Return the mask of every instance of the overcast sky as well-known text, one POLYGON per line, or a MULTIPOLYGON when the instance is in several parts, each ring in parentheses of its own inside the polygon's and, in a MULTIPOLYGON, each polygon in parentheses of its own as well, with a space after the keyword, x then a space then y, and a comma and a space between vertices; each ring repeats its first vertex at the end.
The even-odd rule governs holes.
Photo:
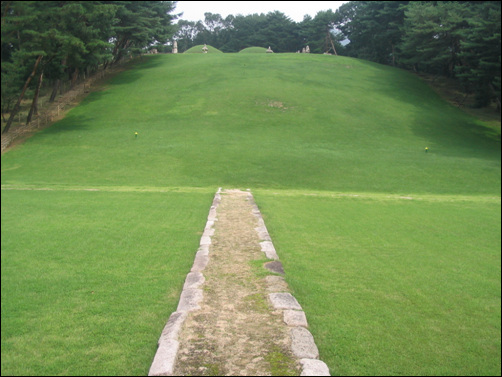
POLYGON ((306 14, 314 18, 318 11, 324 11, 330 9, 334 11, 341 5, 348 1, 177 1, 176 8, 172 14, 177 14, 183 12, 181 19, 191 21, 195 21, 204 20, 204 12, 219 14, 225 19, 229 14, 235 15, 239 14, 244 15, 266 13, 278 10, 296 22, 301 22, 306 14))

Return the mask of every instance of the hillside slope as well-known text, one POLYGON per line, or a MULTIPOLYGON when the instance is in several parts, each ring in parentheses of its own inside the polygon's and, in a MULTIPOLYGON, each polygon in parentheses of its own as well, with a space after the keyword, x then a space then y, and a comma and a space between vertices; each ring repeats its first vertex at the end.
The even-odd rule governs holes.
POLYGON ((22 147, 3 156, 3 184, 45 184, 175 186, 309 189, 403 193, 498 193, 500 184, 500 141, 487 138, 477 121, 444 102, 416 77, 404 71, 350 58, 318 55, 290 54, 263 55, 259 54, 180 54, 150 57, 131 70, 113 79, 107 88, 91 95, 62 121, 35 136, 22 147))

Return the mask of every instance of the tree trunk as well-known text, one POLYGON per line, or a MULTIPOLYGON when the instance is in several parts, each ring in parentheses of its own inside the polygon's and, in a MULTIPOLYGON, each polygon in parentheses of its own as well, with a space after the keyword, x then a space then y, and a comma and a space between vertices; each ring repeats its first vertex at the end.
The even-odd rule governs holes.
POLYGON ((75 68, 75 71, 73 73, 70 86, 70 91, 75 86, 79 73, 79 69, 77 68, 75 68))
POLYGON ((337 56, 337 53, 333 42, 330 36, 331 47, 332 46, 335 56, 337 56))
POLYGON ((42 84, 43 76, 43 72, 39 75, 38 83, 30 109, 26 122, 27 125, 31 122, 33 114, 38 115, 38 104, 39 92, 42 84))
POLYGON ((2 133, 5 134, 7 133, 10 127, 15 116, 19 110, 20 105, 25 93, 28 86, 34 76, 35 76, 37 68, 39 64, 43 57, 43 55, 39 55, 35 63, 33 71, 27 79, 25 84, 14 108, 12 111, 8 121, 2 133))
POLYGON ((490 82, 489 86, 495 98, 497 106, 497 109, 500 115, 501 112, 501 103, 499 95, 498 96, 497 92, 492 84, 490 82))
POLYGON ((60 79, 57 79, 54 85, 53 90, 50 97, 49 102, 52 103, 53 103, 57 95, 61 81, 60 79))

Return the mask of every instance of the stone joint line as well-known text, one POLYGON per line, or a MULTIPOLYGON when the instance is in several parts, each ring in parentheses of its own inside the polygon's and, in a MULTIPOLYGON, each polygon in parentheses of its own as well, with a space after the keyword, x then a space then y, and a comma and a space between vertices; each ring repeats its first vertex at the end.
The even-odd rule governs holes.
MULTIPOLYGON (((217 209, 221 201, 221 187, 216 193, 210 209, 205 228, 191 270, 187 275, 176 311, 172 313, 158 340, 158 347, 149 371, 149 376, 168 376, 173 374, 174 369, 180 344, 179 335, 186 318, 190 312, 198 310, 203 299, 203 291, 202 286, 205 281, 203 272, 209 261, 209 255, 211 239, 215 232, 214 225, 217 220, 217 209)), ((284 323, 288 326, 290 332, 292 353, 297 357, 301 365, 301 376, 329 376, 329 370, 326 364, 319 359, 319 354, 312 335, 307 328, 308 326, 305 314, 297 300, 289 292, 287 284, 282 276, 270 275, 265 278, 270 292, 268 296, 271 306, 276 310, 282 310, 284 323)), ((268 259, 275 261, 279 260, 278 256, 259 209, 248 189, 248 199, 252 206, 252 212, 258 221, 258 225, 255 229, 259 236, 261 249, 268 259)))

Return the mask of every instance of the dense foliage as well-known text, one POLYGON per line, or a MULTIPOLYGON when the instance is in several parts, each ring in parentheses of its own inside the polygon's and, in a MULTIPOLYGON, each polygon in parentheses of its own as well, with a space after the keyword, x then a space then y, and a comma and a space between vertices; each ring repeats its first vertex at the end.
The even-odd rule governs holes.
MULTIPOLYGON (((165 44, 171 37, 174 31, 171 23, 175 16, 168 14, 174 10, 175 4, 170 1, 1 1, 2 18, 1 22, 2 102, 2 114, 9 113, 14 116, 26 91, 31 85, 35 91, 32 109, 36 109, 36 101, 43 78, 53 86, 52 101, 63 78, 70 79, 73 85, 79 76, 88 75, 100 67, 114 64, 126 56, 139 53, 150 46, 157 44, 165 44)), ((9 130, 9 121, 3 132, 9 130)))
POLYGON ((313 53, 331 52, 391 65, 420 72, 442 75, 459 80, 465 92, 475 94, 477 108, 496 102, 500 112, 501 6, 500 1, 452 1, 444 2, 430 1, 420 2, 398 1, 352 1, 344 4, 334 12, 330 10, 318 12, 314 18, 306 15, 301 23, 294 22, 284 14, 276 11, 266 14, 230 15, 223 19, 219 14, 205 13, 205 19, 195 22, 180 19, 175 37, 182 52, 195 45, 207 43, 225 52, 237 52, 244 48, 252 46, 270 47, 276 52, 295 52, 308 45, 313 53))
POLYGON ((397 1, 352 1, 341 6, 336 12, 337 19, 335 25, 350 42, 346 47, 346 53, 351 56, 397 66, 415 71, 447 76, 459 80, 467 93, 475 93, 477 107, 488 106, 492 101, 496 102, 500 112, 501 28, 501 1, 451 1, 443 2, 431 1, 419 2, 397 1))
POLYGON ((252 46, 271 47, 274 52, 297 52, 308 46, 312 53, 332 53, 360 58, 420 72, 446 76, 458 80, 466 93, 475 95, 477 108, 496 103, 500 112, 501 82, 501 1, 419 1, 352 1, 344 4, 334 12, 330 10, 318 12, 315 17, 305 16, 301 22, 294 22, 286 15, 277 11, 266 14, 230 15, 225 18, 218 14, 205 13, 205 19, 195 22, 181 19, 173 26, 175 1, 2 1, 1 80, 1 115, 11 113, 3 132, 7 132, 26 92, 33 98, 27 123, 37 108, 37 99, 41 85, 50 85, 52 89, 51 102, 55 98, 62 80, 69 80, 72 86, 79 77, 84 77, 101 67, 111 66, 125 57, 141 53, 156 46, 160 52, 170 52, 170 39, 176 39, 180 53, 198 45, 207 44, 223 52, 236 52, 252 46))
POLYGON ((182 52, 196 45, 203 44, 209 44, 225 52, 236 52, 251 46, 271 47, 274 52, 297 52, 308 46, 313 53, 322 53, 326 52, 339 53, 343 48, 340 42, 342 36, 334 29, 335 13, 330 10, 318 12, 314 18, 306 15, 301 23, 295 22, 279 11, 269 12, 268 14, 230 15, 224 18, 219 14, 205 13, 205 19, 196 22, 180 19, 177 24, 178 28, 174 38, 178 40, 178 46, 182 52), (332 51, 334 46, 337 51, 332 51))

